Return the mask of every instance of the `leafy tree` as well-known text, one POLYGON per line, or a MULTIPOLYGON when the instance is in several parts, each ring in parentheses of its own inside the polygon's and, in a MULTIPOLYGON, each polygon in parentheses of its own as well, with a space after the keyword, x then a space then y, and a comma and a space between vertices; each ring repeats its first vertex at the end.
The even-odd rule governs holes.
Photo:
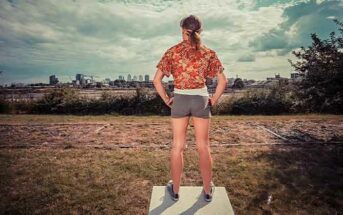
POLYGON ((290 59, 289 61, 291 64, 303 77, 296 89, 297 94, 304 104, 306 110, 313 112, 321 112, 342 113, 343 111, 342 101, 343 77, 343 23, 337 20, 334 20, 338 27, 339 31, 339 35, 337 37, 335 32, 330 32, 330 38, 323 40, 318 38, 317 34, 311 33, 312 43, 308 48, 301 47, 301 50, 291 52, 300 60, 294 64, 290 59))
POLYGON ((234 83, 232 87, 233 88, 240 89, 244 88, 244 83, 242 79, 240 78, 236 78, 234 81, 234 83))

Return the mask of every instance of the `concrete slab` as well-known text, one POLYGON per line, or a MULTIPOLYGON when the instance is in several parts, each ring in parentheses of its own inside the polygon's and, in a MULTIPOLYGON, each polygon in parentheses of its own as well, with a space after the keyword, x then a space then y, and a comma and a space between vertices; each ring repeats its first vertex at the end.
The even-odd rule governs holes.
POLYGON ((206 202, 203 197, 202 190, 201 186, 193 187, 195 186, 181 186, 179 192, 179 200, 176 202, 172 200, 167 190, 166 186, 153 186, 152 195, 150 201, 149 211, 149 215, 194 215, 192 214, 201 215, 235 215, 229 199, 227 195, 225 187, 215 187, 215 191, 211 202, 206 202))

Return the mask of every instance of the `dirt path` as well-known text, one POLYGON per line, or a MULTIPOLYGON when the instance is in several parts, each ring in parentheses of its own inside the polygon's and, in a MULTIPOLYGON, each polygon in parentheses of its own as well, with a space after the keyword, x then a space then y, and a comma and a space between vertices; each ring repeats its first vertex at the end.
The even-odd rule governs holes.
MULTIPOLYGON (((171 146, 172 136, 170 122, 168 117, 126 117, 108 117, 105 121, 102 117, 89 119, 76 119, 65 122, 63 116, 61 122, 57 122, 54 119, 49 122, 49 116, 39 116, 40 120, 33 120, 29 117, 17 116, 10 118, 3 116, 0 125, 0 148, 29 148, 33 147, 72 148, 98 148, 102 149, 121 148, 167 148, 171 146)), ((212 118, 210 133, 210 142, 212 147, 233 146, 270 145, 323 144, 343 144, 343 123, 341 116, 335 117, 325 117, 321 116, 315 117, 288 116, 288 118, 283 117, 259 117, 255 118, 247 117, 234 118, 217 116, 212 118)), ((195 147, 194 129, 193 122, 190 121, 187 136, 187 146, 191 147, 195 147)))

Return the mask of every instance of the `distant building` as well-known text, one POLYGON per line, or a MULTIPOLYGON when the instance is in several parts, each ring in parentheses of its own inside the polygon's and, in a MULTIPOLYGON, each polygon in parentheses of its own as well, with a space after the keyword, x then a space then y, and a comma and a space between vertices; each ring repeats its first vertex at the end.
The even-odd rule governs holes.
POLYGON ((145 82, 149 82, 149 75, 145 75, 145 82))
POLYGON ((246 87, 251 88, 268 88, 273 87, 281 83, 288 83, 288 78, 281 77, 280 74, 275 74, 275 77, 267 77, 266 80, 257 80, 259 81, 250 80, 246 83, 246 87))
POLYGON ((55 85, 59 82, 58 78, 54 75, 50 75, 52 76, 49 76, 49 84, 51 85, 55 85))
POLYGON ((275 74, 275 77, 268 77, 265 79, 270 81, 273 80, 277 80, 286 79, 288 78, 284 78, 279 75, 281 74, 275 74))
POLYGON ((95 81, 93 80, 93 76, 84 76, 85 82, 87 84, 95 84, 95 81))
POLYGON ((124 80, 124 76, 120 75, 119 75, 118 79, 120 80, 124 80))
POLYGON ((132 81, 131 75, 129 74, 128 73, 127 80, 128 82, 132 81))
POLYGON ((81 81, 82 78, 83 80, 84 75, 82 74, 76 74, 76 81, 81 81))
POLYGON ((111 78, 106 78, 103 80, 103 84, 109 84, 111 80, 109 79, 111 78))
POLYGON ((79 85, 84 86, 89 84, 93 84, 94 86, 95 82, 93 78, 93 76, 90 76, 82 74, 76 74, 76 83, 79 85))
POLYGON ((139 75, 139 81, 143 81, 143 76, 141 75, 139 75))
POLYGON ((137 76, 135 74, 133 77, 133 81, 137 81, 137 76))

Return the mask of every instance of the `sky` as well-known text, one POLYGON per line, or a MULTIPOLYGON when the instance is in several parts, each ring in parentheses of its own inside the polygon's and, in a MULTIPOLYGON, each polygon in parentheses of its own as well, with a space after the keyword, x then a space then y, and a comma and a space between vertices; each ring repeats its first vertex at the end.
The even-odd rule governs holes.
MULTIPOLYGON (((179 23, 182 18, 192 14, 198 16, 203 24, 202 40, 205 45, 215 51, 223 64, 227 78, 242 78, 260 80, 279 74, 283 77, 289 77, 293 70, 287 59, 296 60, 291 51, 311 44, 310 33, 316 33, 322 39, 328 38, 331 31, 338 31, 333 19, 343 20, 343 0, 334 0, 328 1, 318 0, 205 0, 44 0, 0 0, 0 72, 0 84, 49 82, 49 75, 55 74, 62 82, 71 82, 77 73, 92 75, 99 81, 106 78, 117 79, 119 75, 142 75, 149 74, 151 80, 156 72, 156 66, 165 51, 170 47, 182 41, 181 30, 179 23)), ((171 76, 163 80, 172 80, 171 76)))

